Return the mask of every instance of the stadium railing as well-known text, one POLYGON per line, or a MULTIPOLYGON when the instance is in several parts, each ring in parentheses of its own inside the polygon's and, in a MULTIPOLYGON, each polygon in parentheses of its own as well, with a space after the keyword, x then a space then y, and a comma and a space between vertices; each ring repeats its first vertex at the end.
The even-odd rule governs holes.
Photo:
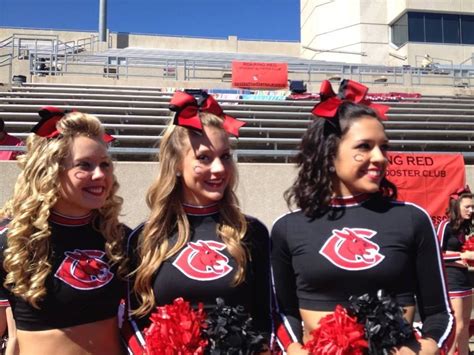
MULTIPOLYGON (((14 135, 24 137, 37 120, 37 110, 44 105, 54 105, 66 109, 74 108, 97 115, 103 122, 107 130, 118 138, 116 148, 124 149, 115 153, 120 160, 147 160, 151 158, 150 151, 159 140, 162 130, 172 117, 167 107, 171 94, 167 89, 102 86, 61 84, 26 84, 19 87, 13 87, 11 92, 0 92, 0 112, 14 135)), ((474 139, 474 99, 465 97, 445 97, 427 96, 408 101, 388 102, 392 107, 389 113, 389 121, 384 122, 393 149, 407 151, 471 152, 474 139)), ((239 161, 292 161, 300 138, 310 121, 309 112, 316 101, 272 101, 232 99, 218 99, 225 111, 247 122, 243 128, 241 138, 234 143, 239 161)), ((466 154, 467 160, 472 155, 466 154)))

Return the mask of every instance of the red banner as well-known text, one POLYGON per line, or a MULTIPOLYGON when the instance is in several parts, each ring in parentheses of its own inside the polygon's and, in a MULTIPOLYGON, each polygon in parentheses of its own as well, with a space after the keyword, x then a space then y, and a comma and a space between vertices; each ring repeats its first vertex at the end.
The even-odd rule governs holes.
POLYGON ((248 62, 232 61, 232 87, 242 88, 265 89, 283 89, 288 87, 288 67, 287 63, 252 62, 248 62))
POLYGON ((445 218, 445 211, 448 205, 449 195, 458 188, 465 185, 465 169, 463 156, 460 154, 443 154, 390 152, 389 157, 390 164, 386 177, 398 187, 398 200, 413 202, 427 210, 431 217, 434 224, 436 225, 445 218))

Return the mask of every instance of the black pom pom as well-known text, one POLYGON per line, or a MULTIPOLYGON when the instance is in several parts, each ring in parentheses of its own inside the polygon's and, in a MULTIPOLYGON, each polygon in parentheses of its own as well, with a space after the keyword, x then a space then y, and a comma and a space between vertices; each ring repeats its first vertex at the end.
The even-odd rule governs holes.
POLYGON ((369 343, 369 347, 368 351, 369 355, 380 355, 390 354, 393 348, 401 346, 414 339, 414 335, 412 327, 403 317, 404 310, 396 301, 396 300, 382 290, 378 290, 376 298, 367 294, 357 297, 352 296, 349 300, 351 304, 350 309, 353 314, 357 317, 359 323, 363 324, 365 328, 366 337, 369 343))
POLYGON ((203 329, 204 336, 209 340, 209 344, 206 350, 206 354, 213 355, 248 355, 258 353, 264 350, 265 338, 261 335, 252 330, 252 320, 241 306, 234 307, 226 306, 222 298, 216 299, 216 306, 214 310, 208 312, 208 316, 205 322, 203 329))

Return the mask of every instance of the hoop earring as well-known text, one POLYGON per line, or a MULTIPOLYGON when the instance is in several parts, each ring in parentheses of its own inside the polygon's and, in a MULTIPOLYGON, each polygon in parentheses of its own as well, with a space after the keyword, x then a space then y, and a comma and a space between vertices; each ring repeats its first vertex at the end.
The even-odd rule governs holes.
POLYGON ((329 168, 329 172, 331 173, 335 173, 336 171, 335 167, 334 166, 330 166, 329 168))

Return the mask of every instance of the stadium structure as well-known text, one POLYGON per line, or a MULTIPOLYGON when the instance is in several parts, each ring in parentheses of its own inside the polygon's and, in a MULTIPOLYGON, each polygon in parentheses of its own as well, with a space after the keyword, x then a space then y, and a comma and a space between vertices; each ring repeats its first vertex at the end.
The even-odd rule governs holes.
MULTIPOLYGON (((295 173, 291 163, 301 136, 310 120, 310 110, 317 101, 319 85, 325 78, 336 85, 340 79, 352 79, 368 85, 373 99, 383 101, 391 106, 385 126, 393 148, 398 151, 461 152, 465 158, 468 182, 474 185, 474 95, 474 2, 470 0, 435 1, 417 0, 301 0, 301 42, 243 40, 233 36, 218 39, 164 36, 114 32, 101 28, 96 32, 87 32, 16 28, 0 28, 0 115, 13 135, 24 139, 38 119, 37 111, 41 106, 52 105, 66 109, 75 109, 97 115, 118 141, 110 150, 118 161, 117 169, 125 201, 125 219, 133 226, 146 216, 143 196, 155 173, 156 164, 152 162, 161 133, 170 118, 168 103, 173 91, 181 88, 203 88, 215 95, 225 112, 247 122, 235 144, 235 157, 239 163, 241 178, 239 193, 244 209, 269 225, 275 217, 286 211, 281 193, 290 185, 295 173), (307 92, 292 95, 290 88, 283 90, 256 90, 232 87, 232 61, 287 63, 289 83, 303 83, 307 92)), ((13 163, 1 162, 0 204, 10 195, 17 168, 13 163)))

